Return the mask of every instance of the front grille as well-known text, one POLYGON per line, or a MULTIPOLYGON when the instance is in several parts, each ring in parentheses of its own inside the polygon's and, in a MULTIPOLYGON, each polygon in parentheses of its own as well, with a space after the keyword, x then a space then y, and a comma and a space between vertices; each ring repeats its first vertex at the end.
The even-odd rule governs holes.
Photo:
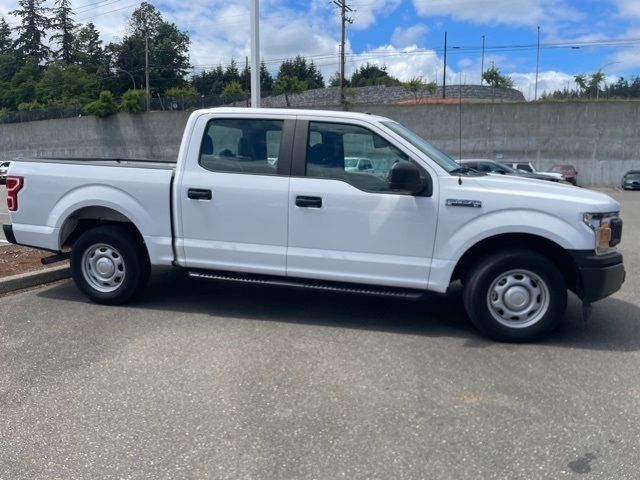
POLYGON ((611 239, 609 243, 610 246, 613 247, 617 245, 621 242, 623 225, 623 221, 619 217, 611 220, 610 226, 611 230, 611 239))

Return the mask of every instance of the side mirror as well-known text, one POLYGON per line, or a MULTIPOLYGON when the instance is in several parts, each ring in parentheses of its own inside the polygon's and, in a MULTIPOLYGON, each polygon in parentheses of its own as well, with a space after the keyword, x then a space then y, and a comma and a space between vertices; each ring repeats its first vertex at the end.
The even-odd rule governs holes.
POLYGON ((389 186, 392 191, 406 192, 412 195, 416 195, 424 193, 428 196, 431 194, 430 181, 429 175, 426 182, 422 179, 420 170, 413 162, 404 161, 402 162, 397 162, 391 169, 389 176, 389 186))

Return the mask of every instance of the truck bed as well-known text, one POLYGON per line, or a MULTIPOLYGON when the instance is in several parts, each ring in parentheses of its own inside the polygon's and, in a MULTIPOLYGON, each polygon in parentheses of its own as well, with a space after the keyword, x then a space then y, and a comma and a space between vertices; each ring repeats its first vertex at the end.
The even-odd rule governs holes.
POLYGON ((108 158, 25 158, 12 161, 8 175, 24 177, 24 185, 18 196, 18 210, 10 213, 14 234, 18 243, 55 251, 60 249, 65 239, 65 233, 72 223, 85 217, 102 218, 113 220, 129 221, 137 227, 147 244, 152 263, 169 265, 173 259, 171 227, 171 184, 175 162, 108 158))

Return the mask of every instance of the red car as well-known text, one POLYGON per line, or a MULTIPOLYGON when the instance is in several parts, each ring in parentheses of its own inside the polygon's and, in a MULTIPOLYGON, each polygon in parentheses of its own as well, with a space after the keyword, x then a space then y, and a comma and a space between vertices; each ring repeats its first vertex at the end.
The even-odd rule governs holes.
POLYGON ((558 173, 562 174, 563 179, 575 186, 577 185, 577 177, 578 173, 573 165, 569 164, 556 164, 552 166, 551 171, 553 173, 558 173))

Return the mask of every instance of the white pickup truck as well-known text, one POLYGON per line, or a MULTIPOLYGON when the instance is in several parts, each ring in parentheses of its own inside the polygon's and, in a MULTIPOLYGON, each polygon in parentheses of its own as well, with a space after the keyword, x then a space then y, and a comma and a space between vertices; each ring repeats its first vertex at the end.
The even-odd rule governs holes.
POLYGON ((563 318, 569 289, 588 305, 617 291, 626 278, 621 254, 616 251, 622 229, 618 203, 605 194, 539 180, 485 175, 460 166, 419 136, 393 120, 367 114, 327 111, 222 108, 196 111, 188 119, 176 163, 111 159, 19 159, 11 163, 7 184, 11 223, 3 226, 8 241, 58 252, 52 259, 63 259, 69 247, 73 277, 80 290, 96 303, 123 304, 146 285, 151 265, 174 265, 194 277, 411 298, 430 292, 445 293, 452 282, 462 280, 464 305, 472 321, 487 336, 506 341, 525 341, 539 338, 553 330, 563 318), (350 169, 344 158, 369 159, 375 173, 350 169))

